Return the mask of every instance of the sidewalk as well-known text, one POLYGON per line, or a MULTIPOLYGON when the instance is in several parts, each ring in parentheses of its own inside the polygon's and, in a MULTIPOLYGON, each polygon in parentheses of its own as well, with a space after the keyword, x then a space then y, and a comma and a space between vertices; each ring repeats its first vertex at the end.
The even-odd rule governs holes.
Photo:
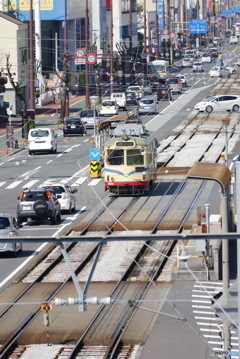
MULTIPOLYGON (((25 146, 24 142, 25 142, 22 138, 22 119, 20 115, 15 117, 11 116, 11 125, 13 126, 14 134, 14 148, 16 139, 18 143, 18 148, 10 149, 7 148, 6 135, 6 128, 9 124, 9 119, 7 118, 0 121, 0 160, 6 156, 11 155, 17 151, 21 150, 25 146)), ((57 119, 56 112, 57 111, 59 116, 61 106, 61 102, 59 100, 57 104, 53 102, 40 107, 36 107, 35 112, 35 118, 37 126, 46 126, 55 128, 55 129, 59 127, 59 123, 55 120, 57 119), (44 121, 41 120, 41 117, 44 117, 44 121)), ((69 99, 69 106, 73 105, 83 98, 85 96, 75 96, 69 99)))

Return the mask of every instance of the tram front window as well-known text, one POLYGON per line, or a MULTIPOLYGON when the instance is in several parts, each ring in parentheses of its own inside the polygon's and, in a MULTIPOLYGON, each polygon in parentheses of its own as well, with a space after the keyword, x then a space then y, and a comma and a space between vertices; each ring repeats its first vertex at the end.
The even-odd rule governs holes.
POLYGON ((124 163, 124 150, 108 150, 108 154, 107 163, 109 165, 123 165, 124 163))
POLYGON ((127 153, 127 165, 131 166, 135 166, 144 165, 144 158, 142 154, 140 149, 135 149, 131 150, 128 150, 127 153))

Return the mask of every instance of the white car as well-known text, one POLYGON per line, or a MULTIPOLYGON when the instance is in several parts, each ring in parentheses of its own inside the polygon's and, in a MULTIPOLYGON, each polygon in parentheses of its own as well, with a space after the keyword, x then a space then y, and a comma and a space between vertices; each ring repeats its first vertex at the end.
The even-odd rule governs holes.
POLYGON ((111 96, 111 100, 116 102, 116 105, 117 103, 119 109, 127 110, 126 109, 126 97, 125 93, 120 92, 118 93, 112 93, 111 96))
POLYGON ((238 68, 237 64, 234 63, 228 66, 226 66, 226 67, 229 71, 231 74, 235 74, 239 72, 239 66, 238 68))
POLYGON ((35 154, 37 152, 43 152, 56 153, 57 151, 57 135, 52 128, 43 127, 41 128, 36 128, 30 129, 29 133, 28 134, 28 147, 29 155, 35 154))
POLYGON ((212 68, 209 72, 209 74, 211 78, 216 77, 230 77, 231 75, 230 71, 225 67, 221 66, 216 66, 212 68))
POLYGON ((204 112, 205 111, 209 113, 213 111, 231 111, 238 112, 240 108, 240 96, 234 95, 218 95, 216 96, 208 97, 201 102, 197 103, 194 108, 195 110, 204 112))
POLYGON ((117 115, 118 113, 118 107, 115 101, 110 100, 106 100, 102 102, 99 112, 100 116, 110 116, 117 115))
POLYGON ((144 97, 146 98, 142 98, 139 102, 138 114, 157 114, 158 112, 158 106, 157 101, 155 97, 144 97))
POLYGON ((177 77, 180 81, 181 82, 183 87, 187 87, 188 86, 187 81, 187 79, 185 75, 181 74, 179 75, 174 76, 177 77))
POLYGON ((210 53, 203 53, 202 55, 201 62, 204 63, 204 62, 211 63, 212 61, 212 57, 210 53))
POLYGON ((142 98, 143 96, 143 90, 141 86, 135 85, 134 86, 130 86, 127 88, 127 92, 134 92, 136 94, 137 98, 142 98))
POLYGON ((236 36, 230 36, 230 44, 237 44, 238 42, 238 37, 236 36))
MULTIPOLYGON (((21 235, 20 234, 18 225, 16 220, 11 214, 1 213, 0 216, 0 237, 5 238, 20 237, 21 235)), ((0 253, 4 252, 12 254, 14 256, 16 256, 17 252, 22 250, 22 243, 6 243, 3 239, 0 243, 0 253)))
POLYGON ((46 181, 39 187, 42 188, 48 188, 52 189, 55 193, 59 202, 61 211, 66 211, 69 213, 75 212, 76 208, 76 199, 74 194, 77 192, 77 189, 69 186, 60 182, 52 181, 46 181))
POLYGON ((202 62, 194 62, 193 65, 193 72, 203 72, 204 70, 202 62))
POLYGON ((193 63, 193 60, 189 58, 183 58, 181 62, 182 66, 185 67, 192 67, 193 63))

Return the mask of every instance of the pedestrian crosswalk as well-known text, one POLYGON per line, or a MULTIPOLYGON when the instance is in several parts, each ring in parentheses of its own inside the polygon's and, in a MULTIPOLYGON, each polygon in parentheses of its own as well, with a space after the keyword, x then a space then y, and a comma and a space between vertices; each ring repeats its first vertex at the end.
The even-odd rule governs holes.
MULTIPOLYGON (((201 332, 204 337, 208 342, 211 349, 210 355, 214 356, 214 353, 220 352, 224 350, 223 333, 223 324, 221 318, 217 317, 214 312, 212 308, 212 297, 218 293, 222 291, 222 282, 196 282, 193 288, 192 295, 192 308, 195 319, 198 326, 201 332)), ((238 339, 236 331, 231 330, 231 352, 238 352, 238 339)), ((238 358, 238 355, 231 355, 232 359, 238 358)))
MULTIPOLYGON (((11 182, 9 181, 1 181, 0 183, 0 187, 2 191, 4 189, 9 190, 17 188, 35 188, 39 187, 49 180, 46 180, 42 181, 42 179, 29 180, 25 180, 23 179, 21 180, 15 180, 11 182)), ((56 182, 60 182, 66 184, 67 184, 73 187, 78 187, 82 185, 84 183, 88 186, 96 186, 101 180, 102 182, 102 178, 89 179, 89 177, 85 176, 81 177, 79 177, 76 181, 76 178, 71 178, 65 179, 67 178, 61 179, 57 178, 56 182)))

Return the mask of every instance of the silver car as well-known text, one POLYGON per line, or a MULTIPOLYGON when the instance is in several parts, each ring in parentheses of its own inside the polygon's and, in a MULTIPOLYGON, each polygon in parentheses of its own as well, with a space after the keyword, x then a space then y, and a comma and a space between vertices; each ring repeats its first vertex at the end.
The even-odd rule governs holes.
MULTIPOLYGON (((5 214, 0 214, 0 237, 6 238, 19 237, 20 237, 20 232, 19 232, 17 223, 14 217, 10 214, 7 214, 3 213, 5 214)), ((22 243, 6 243, 2 240, 0 243, 0 252, 6 252, 11 254, 16 257, 17 251, 22 251, 22 243)))
POLYGON ((69 186, 65 184, 51 181, 46 181, 40 186, 48 189, 52 189, 55 193, 60 204, 61 211, 66 211, 69 213, 75 212, 76 208, 76 199, 74 195, 77 191, 77 189, 76 188, 72 188, 69 186))
POLYGON ((101 120, 100 120, 98 111, 95 109, 96 110, 90 109, 83 109, 85 110, 81 110, 79 114, 80 118, 85 124, 85 126, 87 129, 94 128, 94 125, 97 126, 101 123, 101 120))
POLYGON ((197 61, 199 62, 194 62, 193 65, 193 72, 203 72, 204 70, 202 62, 201 62, 197 61))
POLYGON ((141 114, 150 114, 154 113, 154 114, 158 113, 158 106, 157 101, 155 97, 148 97, 141 99, 139 102, 138 113, 141 114))

